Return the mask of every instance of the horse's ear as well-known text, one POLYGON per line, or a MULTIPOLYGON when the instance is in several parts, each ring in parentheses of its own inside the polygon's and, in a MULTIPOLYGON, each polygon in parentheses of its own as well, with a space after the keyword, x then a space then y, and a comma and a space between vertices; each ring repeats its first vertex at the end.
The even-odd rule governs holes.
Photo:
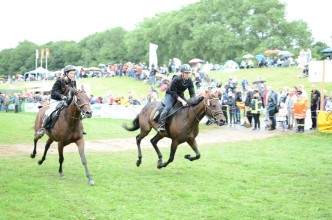
POLYGON ((84 88, 83 84, 82 86, 81 84, 81 91, 85 91, 84 88))

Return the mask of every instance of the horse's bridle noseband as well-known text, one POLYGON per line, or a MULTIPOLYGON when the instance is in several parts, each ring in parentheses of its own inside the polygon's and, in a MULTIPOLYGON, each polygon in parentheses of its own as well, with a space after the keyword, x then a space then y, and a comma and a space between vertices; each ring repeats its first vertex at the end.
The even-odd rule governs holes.
MULTIPOLYGON (((210 104, 205 102, 205 98, 204 100, 205 108, 206 113, 208 108, 210 110, 212 114, 214 119, 215 119, 216 116, 220 114, 223 114, 222 110, 220 111, 214 110, 210 108, 210 104)), ((208 101, 214 100, 218 100, 219 102, 219 99, 217 98, 209 98, 208 101)))
POLYGON ((77 91, 76 93, 75 91, 75 95, 74 97, 76 100, 75 99, 75 104, 80 110, 82 115, 81 119, 84 119, 86 116, 86 114, 83 110, 82 112, 82 107, 85 105, 90 105, 90 104, 89 102, 85 102, 81 104, 78 104, 77 102, 77 97, 76 97, 78 93, 86 93, 83 91, 77 91))

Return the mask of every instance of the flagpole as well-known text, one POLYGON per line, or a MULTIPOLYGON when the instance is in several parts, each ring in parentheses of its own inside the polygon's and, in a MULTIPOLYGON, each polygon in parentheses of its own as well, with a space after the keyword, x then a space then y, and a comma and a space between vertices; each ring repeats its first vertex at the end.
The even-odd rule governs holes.
POLYGON ((41 49, 40 61, 40 65, 42 68, 42 59, 43 53, 43 49, 41 49))
POLYGON ((38 63, 37 65, 38 60, 38 54, 39 52, 37 48, 36 50, 36 54, 35 65, 35 69, 37 69, 37 68, 38 63))
MULTIPOLYGON (((46 60, 45 60, 45 65, 46 65, 45 69, 47 70, 47 52, 46 52, 46 60)), ((47 50, 46 50, 47 51, 47 50)))
POLYGON ((324 59, 323 63, 323 67, 322 78, 322 85, 321 96, 320 105, 320 109, 322 112, 325 106, 324 105, 324 97, 325 93, 324 95, 325 85, 325 74, 326 68, 325 64, 326 66, 326 62, 324 59))

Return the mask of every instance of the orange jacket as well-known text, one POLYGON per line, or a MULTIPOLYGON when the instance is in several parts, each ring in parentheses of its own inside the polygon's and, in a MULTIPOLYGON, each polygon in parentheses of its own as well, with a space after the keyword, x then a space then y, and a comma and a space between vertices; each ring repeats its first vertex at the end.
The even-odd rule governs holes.
POLYGON ((302 119, 306 117, 306 112, 308 108, 308 104, 307 99, 306 99, 303 97, 299 97, 295 100, 294 105, 294 117, 297 119, 302 119))

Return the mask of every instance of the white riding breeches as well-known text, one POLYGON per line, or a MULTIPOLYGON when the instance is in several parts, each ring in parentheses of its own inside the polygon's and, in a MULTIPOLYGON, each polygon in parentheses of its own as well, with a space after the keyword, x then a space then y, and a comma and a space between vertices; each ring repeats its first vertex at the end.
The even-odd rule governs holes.
POLYGON ((49 110, 48 108, 45 112, 45 115, 50 116, 52 112, 54 112, 59 103, 63 102, 64 101, 60 101, 52 99, 50 101, 49 110))

